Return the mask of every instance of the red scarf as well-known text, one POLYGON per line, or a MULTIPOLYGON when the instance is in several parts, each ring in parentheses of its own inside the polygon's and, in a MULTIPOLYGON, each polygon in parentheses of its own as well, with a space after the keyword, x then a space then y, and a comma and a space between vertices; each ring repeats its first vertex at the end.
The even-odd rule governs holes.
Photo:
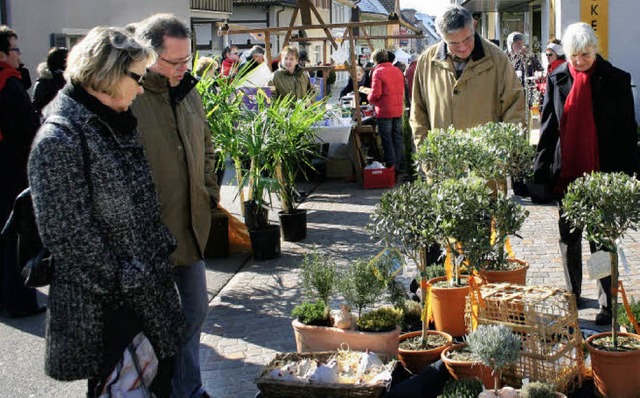
POLYGON ((598 140, 593 108, 592 88, 590 82, 594 67, 585 72, 576 71, 569 62, 568 68, 574 80, 571 90, 566 100, 560 126, 561 158, 560 187, 563 191, 569 183, 585 173, 600 170, 598 140))
MULTIPOLYGON (((5 62, 0 61, 0 91, 3 90, 7 80, 12 77, 17 77, 15 78, 21 79, 21 75, 17 69, 5 62)), ((3 141, 3 136, 0 130, 0 142, 3 141)))

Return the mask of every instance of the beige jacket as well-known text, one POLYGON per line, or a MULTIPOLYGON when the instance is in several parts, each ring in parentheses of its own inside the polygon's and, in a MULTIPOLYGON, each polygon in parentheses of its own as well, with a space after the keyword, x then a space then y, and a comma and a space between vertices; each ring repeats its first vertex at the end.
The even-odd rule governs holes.
POLYGON ((462 129, 476 126, 490 121, 520 123, 524 125, 526 121, 525 112, 524 89, 506 55, 496 46, 476 34, 474 48, 469 61, 460 78, 456 79, 455 67, 451 58, 447 56, 446 44, 442 41, 426 50, 420 57, 416 68, 413 87, 410 120, 416 146, 424 139, 430 129, 446 128, 452 125, 456 128, 462 129))
POLYGON ((214 171, 215 163, 215 156, 208 125, 200 96, 195 88, 196 79, 187 74, 175 89, 175 112, 172 107, 167 79, 159 74, 148 72, 144 84, 144 93, 136 98, 132 106, 133 113, 138 119, 141 141, 150 164, 159 199, 162 220, 177 240, 177 248, 172 257, 174 265, 185 266, 202 259, 208 237, 211 217, 212 200, 217 204, 219 197, 219 189, 214 171))

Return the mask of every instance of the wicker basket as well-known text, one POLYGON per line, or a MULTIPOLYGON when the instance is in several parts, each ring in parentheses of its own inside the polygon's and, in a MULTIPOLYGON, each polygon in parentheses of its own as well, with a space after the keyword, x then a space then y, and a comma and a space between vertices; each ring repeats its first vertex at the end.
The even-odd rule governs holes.
MULTIPOLYGON (((525 286, 500 283, 481 286, 480 291, 482 299, 477 311, 477 324, 503 324, 511 327, 514 332, 520 334, 522 339, 522 352, 517 363, 503 371, 503 382, 518 388, 523 378, 542 381, 551 384, 559 391, 567 393, 581 385, 584 362, 582 347, 582 337, 578 322, 578 313, 574 296, 566 290, 541 286, 525 286)), ((468 329, 475 320, 471 310, 471 299, 467 298, 466 317, 468 329)))
MULTIPOLYGON (((256 383, 259 389, 265 398, 295 398, 299 397, 310 398, 344 398, 351 397, 358 398, 362 397, 373 398, 377 398, 387 391, 390 383, 371 385, 335 384, 321 383, 315 384, 292 381, 286 381, 274 379, 268 376, 269 371, 275 367, 279 367, 283 366, 290 361, 299 361, 305 359, 315 359, 319 361, 327 361, 331 356, 336 354, 336 352, 319 352, 297 353, 282 353, 276 354, 275 358, 266 366, 260 371, 256 379, 256 383)), ((386 364, 389 360, 388 356, 380 355, 380 359, 386 364)))

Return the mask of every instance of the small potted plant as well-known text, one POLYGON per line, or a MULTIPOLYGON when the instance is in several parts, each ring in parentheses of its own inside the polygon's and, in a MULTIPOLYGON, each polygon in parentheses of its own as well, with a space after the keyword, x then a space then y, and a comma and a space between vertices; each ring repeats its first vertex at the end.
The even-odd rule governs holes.
MULTIPOLYGON (((341 348, 348 348, 355 351, 364 351, 368 349, 375 352, 388 354, 393 356, 397 355, 400 330, 398 326, 403 316, 402 310, 388 307, 383 307, 364 313, 365 308, 378 302, 385 292, 386 286, 383 280, 379 279, 374 272, 374 266, 370 260, 357 259, 345 271, 338 273, 334 262, 327 256, 315 253, 305 256, 302 269, 302 280, 307 296, 319 297, 327 309, 330 297, 336 287, 342 292, 349 305, 343 304, 340 311, 334 313, 328 326, 303 324, 301 317, 292 321, 298 352, 317 351, 331 351, 341 348), (358 309, 358 316, 351 314, 351 304, 358 309)), ((313 313, 320 313, 318 308, 313 313)), ((300 311, 298 306, 294 311, 300 311)))
POLYGON ((312 94, 298 101, 291 95, 276 98, 267 109, 267 117, 270 124, 270 133, 271 143, 269 156, 274 167, 275 176, 278 182, 278 193, 283 210, 279 214, 284 241, 299 241, 305 238, 307 229, 306 218, 306 210, 297 209, 294 198, 296 177, 307 170, 314 170, 310 160, 319 156, 320 147, 317 142, 317 136, 314 125, 323 119, 326 109, 325 101, 314 102, 312 94))
MULTIPOLYGON (((498 395, 498 388, 500 384, 501 373, 503 369, 513 364, 519 359, 521 347, 521 341, 520 337, 512 332, 511 328, 505 325, 498 324, 496 325, 481 325, 472 333, 467 338, 467 342, 469 349, 482 363, 491 368, 494 379, 494 397, 498 395)), ((484 398, 490 398, 485 395, 484 398)))
MULTIPOLYGON (((588 240, 604 250, 610 253, 611 291, 616 293, 618 286, 618 241, 628 229, 636 229, 640 223, 640 180, 622 173, 610 173, 594 172, 577 179, 568 186, 563 202, 564 215, 569 222, 583 230, 588 240)), ((617 332, 617 318, 613 316, 611 332, 595 334, 587 339, 587 346, 590 353, 595 385, 603 396, 630 397, 637 394, 640 383, 640 372, 628 372, 627 369, 640 369, 640 335, 617 332)), ((612 313, 617 314, 617 294, 613 293, 611 299, 612 313)))
POLYGON ((519 398, 566 398, 566 395, 555 391, 555 389, 550 384, 538 381, 534 381, 527 384, 522 387, 519 393, 519 398))
POLYGON ((452 379, 448 380, 444 386, 442 392, 437 398, 477 398, 479 394, 483 392, 483 384, 480 380, 473 378, 461 379, 460 380, 452 379))

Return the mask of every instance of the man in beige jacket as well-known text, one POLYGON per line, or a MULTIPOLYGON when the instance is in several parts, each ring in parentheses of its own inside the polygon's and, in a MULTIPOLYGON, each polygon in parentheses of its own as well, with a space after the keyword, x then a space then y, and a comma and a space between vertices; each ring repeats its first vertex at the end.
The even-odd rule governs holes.
POLYGON ((199 347, 201 330, 208 308, 208 300, 203 255, 209 232, 212 208, 216 206, 219 198, 219 188, 214 170, 215 160, 214 150, 201 98, 195 87, 197 80, 187 72, 191 59, 191 40, 188 25, 171 14, 156 14, 135 25, 136 35, 150 42, 158 55, 156 62, 147 72, 143 85, 144 93, 138 96, 131 107, 138 120, 140 134, 147 158, 150 164, 159 199, 162 220, 177 240, 177 247, 172 256, 174 267, 174 279, 179 291, 184 314, 187 322, 187 332, 182 349, 176 357, 172 382, 172 397, 197 398, 209 396, 202 386, 199 361, 199 347))
POLYGON ((453 127, 463 129, 490 122, 508 122, 525 124, 524 91, 508 58, 498 47, 475 33, 475 23, 470 12, 459 6, 450 6, 436 21, 436 27, 443 40, 426 50, 420 57, 417 64, 413 84, 410 120, 416 146, 420 144, 431 129, 453 127))

